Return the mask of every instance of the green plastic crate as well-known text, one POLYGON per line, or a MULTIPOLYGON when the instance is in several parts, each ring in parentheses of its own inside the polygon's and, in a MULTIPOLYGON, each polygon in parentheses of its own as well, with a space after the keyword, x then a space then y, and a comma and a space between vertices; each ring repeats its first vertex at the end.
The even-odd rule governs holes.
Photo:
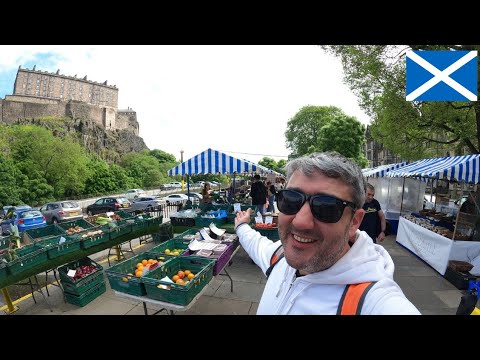
POLYGON ((69 228, 73 228, 77 226, 78 226, 86 230, 94 227, 94 225, 90 223, 83 219, 79 219, 71 221, 58 223, 56 225, 62 229, 66 232, 69 228))
POLYGON ((34 243, 26 245, 16 250, 18 258, 8 263, 7 264, 9 274, 14 275, 48 261, 47 253, 46 248, 40 246, 34 243))
POLYGON ((200 216, 196 218, 195 219, 195 226, 198 227, 207 227, 212 223, 213 223, 218 226, 220 226, 227 223, 227 217, 221 218, 205 218, 200 216))
POLYGON ((36 244, 42 247, 46 250, 48 258, 52 259, 81 250, 81 238, 79 234, 72 235, 74 236, 63 235, 47 238, 45 240, 35 241, 35 245, 36 244), (60 243, 62 237, 65 238, 65 242, 60 243))
POLYGON ((6 249, 8 249, 10 244, 10 238, 9 236, 5 236, 5 237, 0 236, 0 251, 6 249))
MULTIPOLYGON (((165 263, 174 257, 162 254, 155 253, 148 251, 137 255, 127 260, 125 260, 105 270, 111 288, 114 290, 138 296, 143 296, 147 294, 143 282, 142 277, 137 277, 134 275, 136 268, 136 264, 145 259, 154 259, 159 261, 159 262, 165 263)), ((163 265, 159 263, 158 266, 163 265)))
POLYGON ((62 284, 67 284, 71 285, 76 288, 78 288, 82 286, 86 283, 90 281, 89 279, 97 276, 103 272, 103 267, 91 259, 87 257, 86 258, 80 259, 67 264, 60 267, 58 269, 59 276, 62 284), (74 279, 67 275, 69 270, 74 270, 81 266, 85 266, 86 265, 94 265, 97 270, 89 274, 85 277, 78 280, 72 280, 74 279))
POLYGON ((118 237, 128 234, 132 232, 132 223, 127 220, 117 220, 107 224, 110 228, 110 239, 112 240, 118 237))
POLYGON ((123 210, 119 210, 113 213, 117 215, 121 218, 124 219, 129 219, 134 217, 134 215, 130 213, 123 210))
POLYGON ((82 249, 87 249, 109 241, 110 239, 110 228, 107 224, 102 226, 97 227, 92 231, 96 231, 101 230, 102 232, 103 233, 89 236, 84 236, 89 233, 88 232, 88 231, 82 235, 81 245, 82 249))
POLYGON ((213 276, 213 267, 216 261, 207 258, 188 256, 190 257, 176 257, 143 277, 143 280, 148 297, 157 300, 184 306, 189 304, 193 299, 211 280, 213 276), (167 276, 171 279, 180 270, 188 270, 197 275, 185 285, 177 284, 159 280, 167 276), (157 287, 160 285, 165 286, 166 288, 157 287))
POLYGON ((6 263, 2 261, 2 257, 0 254, 0 280, 2 280, 6 278, 8 276, 7 263, 6 263))
POLYGON ((68 303, 82 307, 86 305, 102 294, 106 292, 106 285, 104 281, 103 281, 79 296, 70 294, 65 292, 65 299, 68 303))
POLYGON ((254 227, 254 229, 260 233, 261 235, 266 237, 271 240, 276 241, 280 239, 279 234, 278 228, 268 229, 262 229, 254 227))
POLYGON ((48 225, 44 227, 34 229, 30 229, 23 232, 30 238, 30 239, 34 241, 38 240, 42 240, 54 237, 61 235, 66 235, 66 231, 60 227, 59 227, 54 224, 52 225, 48 225))
MULTIPOLYGON (((68 283, 62 281, 61 284, 65 293, 69 293, 70 294, 79 296, 101 283, 104 282, 103 271, 96 271, 89 275, 84 282, 80 285, 75 285, 68 283)), ((84 280, 82 278, 79 282, 84 280)))
POLYGON ((190 240, 178 239, 170 239, 150 249, 149 251, 154 253, 161 254, 165 254, 165 250, 170 249, 168 250, 172 251, 175 249, 184 250, 178 255, 180 255, 186 251, 190 242, 190 240))
POLYGON ((185 236, 190 235, 195 235, 195 234, 200 231, 197 229, 189 229, 178 235, 173 238, 176 239, 184 239, 185 236))

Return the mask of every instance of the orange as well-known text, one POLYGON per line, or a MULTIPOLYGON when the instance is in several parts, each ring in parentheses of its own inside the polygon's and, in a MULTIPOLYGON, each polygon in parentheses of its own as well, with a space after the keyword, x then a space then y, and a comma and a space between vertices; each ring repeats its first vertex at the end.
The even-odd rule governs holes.
POLYGON ((143 271, 139 270, 138 269, 135 273, 136 278, 137 277, 141 277, 143 273, 143 271))
POLYGON ((154 263, 155 260, 153 259, 149 259, 148 262, 150 264, 154 263))
POLYGON ((195 276, 194 274, 190 273, 189 273, 187 277, 188 277, 189 280, 193 279, 195 276))
POLYGON ((177 273, 178 277, 181 279, 183 279, 185 277, 185 273, 183 271, 179 270, 177 273))
POLYGON ((142 259, 142 263, 144 266, 148 264, 148 262, 145 258, 143 261, 142 259))
POLYGON ((128 282, 128 279, 126 277, 122 277, 122 281, 127 282, 128 282))
POLYGON ((183 285, 186 283, 182 280, 184 279, 180 279, 176 280, 177 285, 178 284, 182 284, 183 285))
POLYGON ((191 272, 190 270, 185 270, 184 272, 187 277, 191 272))
POLYGON ((172 278, 173 281, 176 282, 177 282, 178 278, 179 279, 181 278, 177 275, 174 275, 172 278))
POLYGON ((136 268, 143 267, 143 264, 141 263, 137 263, 136 266, 136 268))

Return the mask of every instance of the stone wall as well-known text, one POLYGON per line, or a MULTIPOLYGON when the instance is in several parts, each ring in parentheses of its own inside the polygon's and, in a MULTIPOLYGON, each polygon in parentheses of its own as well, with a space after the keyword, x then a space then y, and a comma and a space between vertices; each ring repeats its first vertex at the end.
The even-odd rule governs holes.
POLYGON ((123 130, 127 130, 127 129, 131 131, 136 135, 138 136, 139 132, 139 127, 135 111, 120 111, 120 109, 117 115, 116 125, 116 129, 123 130))
POLYGON ((104 118, 103 109, 97 106, 77 101, 70 101, 65 104, 66 112, 67 116, 71 117, 74 119, 82 118, 80 119, 88 119, 94 122, 99 125, 104 126, 104 118))

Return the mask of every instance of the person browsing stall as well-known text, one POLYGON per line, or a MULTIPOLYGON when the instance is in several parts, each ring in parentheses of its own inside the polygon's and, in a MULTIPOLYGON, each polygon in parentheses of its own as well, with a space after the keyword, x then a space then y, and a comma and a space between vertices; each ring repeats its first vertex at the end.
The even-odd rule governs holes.
POLYGON ((358 230, 365 212, 362 207, 365 201, 364 179, 360 167, 338 153, 317 153, 292 160, 286 166, 287 181, 286 188, 277 192, 278 222, 280 243, 271 241, 249 226, 251 210, 237 212, 235 220, 235 229, 243 248, 268 277, 256 314, 286 314, 290 315, 323 314, 360 314, 364 315, 397 314, 420 314, 393 279, 394 265, 389 253, 381 246, 373 243, 366 233, 358 230))
POLYGON ((252 205, 256 205, 255 214, 259 212, 263 215, 265 212, 265 205, 267 201, 267 189, 261 180, 260 175, 256 174, 253 178, 253 182, 251 186, 250 195, 252 199, 252 205))
POLYGON ((372 239, 375 244, 377 241, 381 242, 385 239, 386 223, 385 215, 381 207, 379 202, 374 198, 375 192, 374 186, 367 182, 366 187, 366 200, 363 206, 365 213, 361 224, 359 229, 366 232, 372 239))
POLYGON ((211 204, 213 200, 213 191, 211 190, 210 183, 206 182, 204 185, 204 187, 202 190, 202 203, 207 204, 211 204))

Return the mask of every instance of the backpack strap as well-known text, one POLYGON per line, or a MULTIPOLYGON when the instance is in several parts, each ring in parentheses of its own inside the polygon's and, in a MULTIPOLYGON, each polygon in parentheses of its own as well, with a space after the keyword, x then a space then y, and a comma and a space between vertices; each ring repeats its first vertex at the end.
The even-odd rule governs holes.
POLYGON ((352 284, 346 286, 341 298, 337 311, 337 315, 360 315, 363 304, 366 296, 368 292, 373 286, 377 282, 364 282, 366 283, 352 284))
POLYGON ((275 251, 272 255, 271 259, 270 260, 270 267, 266 270, 266 274, 267 278, 268 278, 275 265, 284 257, 284 249, 281 243, 280 245, 275 251))

